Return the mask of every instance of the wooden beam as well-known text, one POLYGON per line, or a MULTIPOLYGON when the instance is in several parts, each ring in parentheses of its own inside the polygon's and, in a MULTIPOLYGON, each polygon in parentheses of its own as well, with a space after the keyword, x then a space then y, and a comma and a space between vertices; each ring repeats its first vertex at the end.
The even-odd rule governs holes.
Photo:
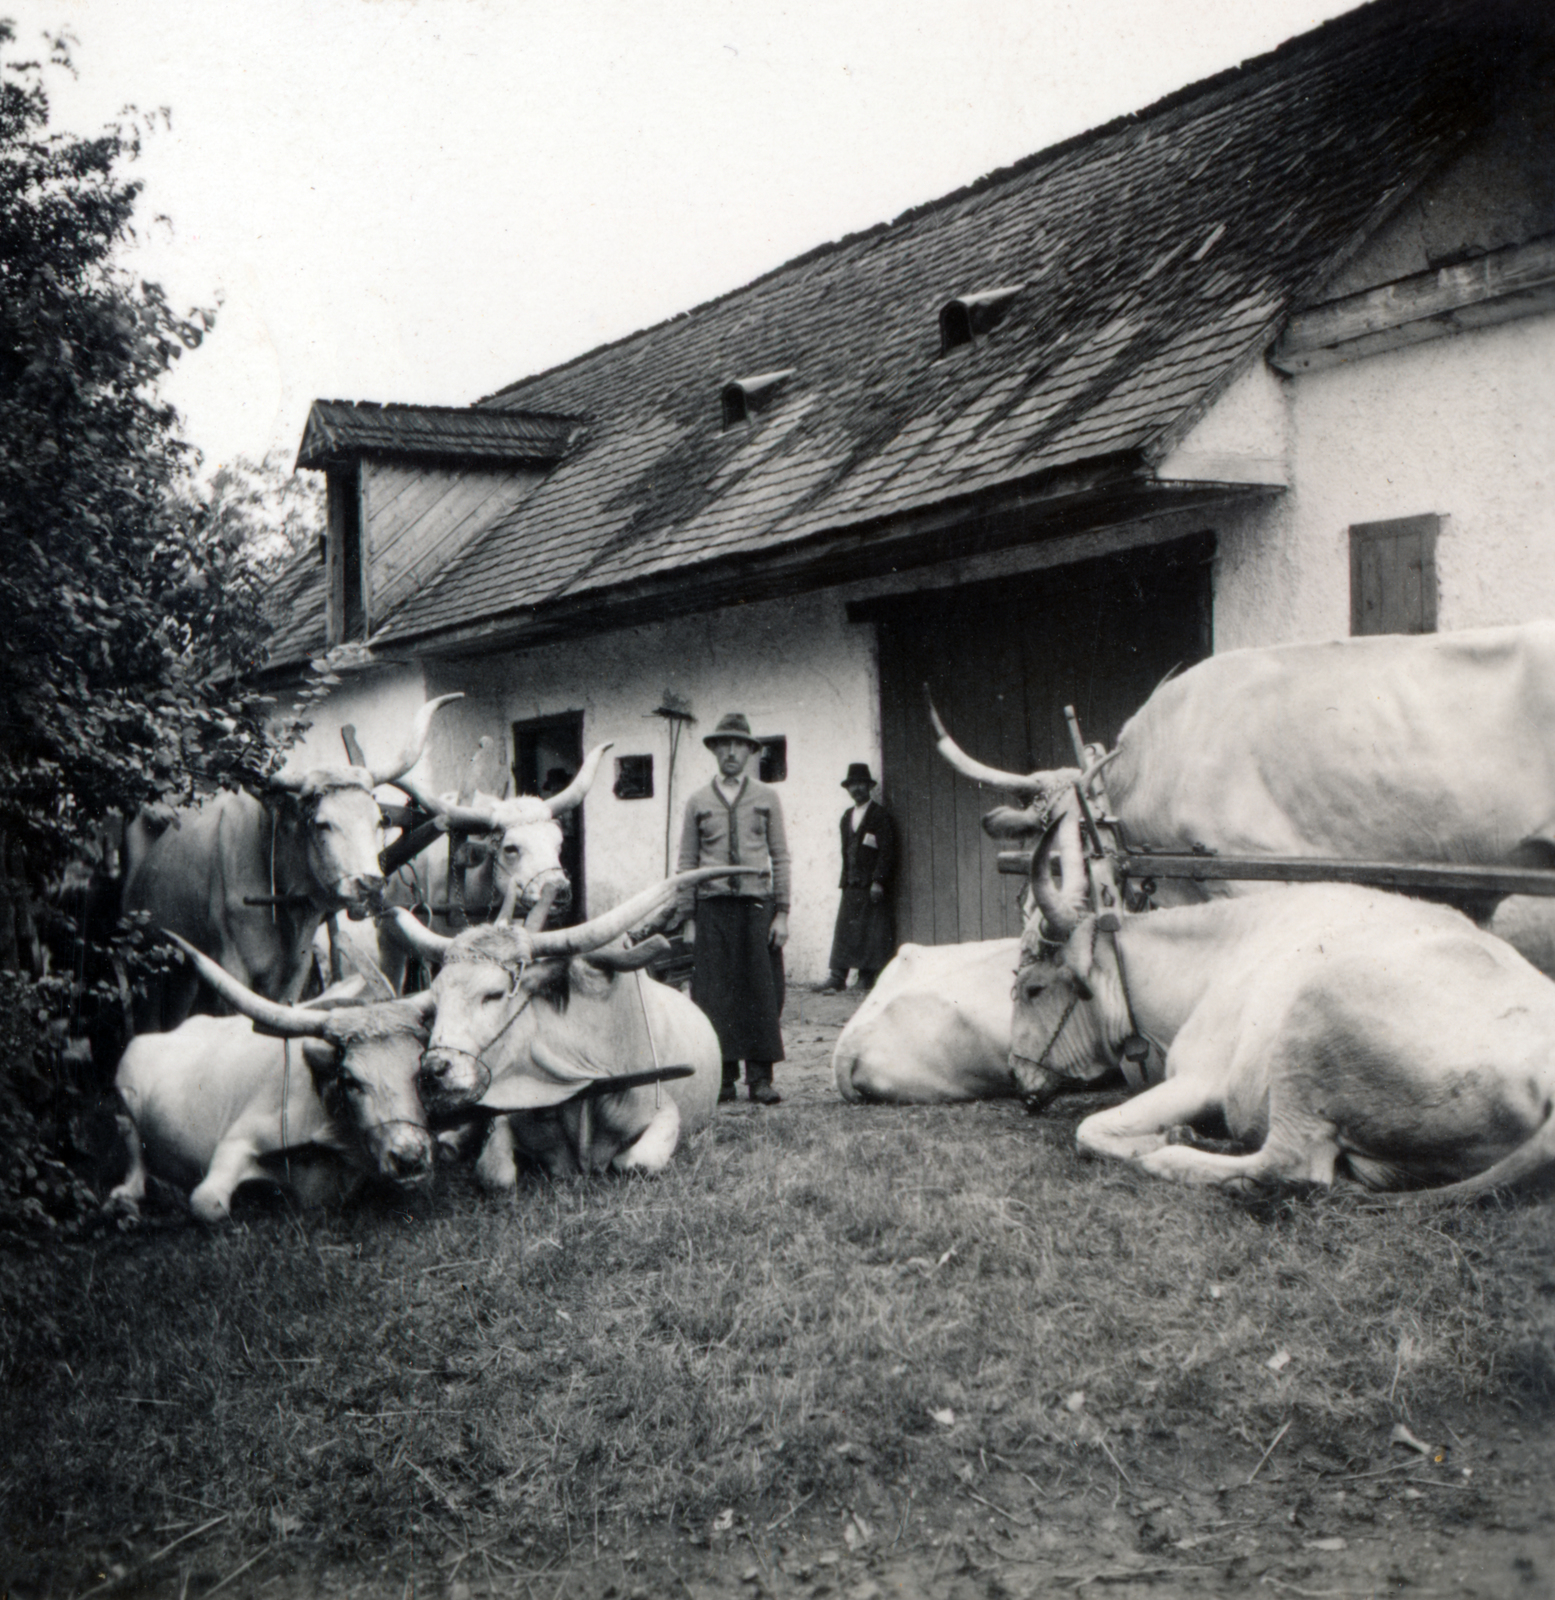
POLYGON ((1295 313, 1268 360, 1278 369, 1291 374, 1323 369, 1384 350, 1555 309, 1555 235, 1493 252, 1469 262, 1419 274, 1295 313))
MULTIPOLYGON (((1195 881, 1342 882, 1407 891, 1438 891, 1516 894, 1555 897, 1555 870, 1432 863, 1353 861, 1315 857, 1238 857, 1186 854, 1133 852, 1120 855, 1119 868, 1135 881, 1148 877, 1195 881)), ((1028 876, 1032 852, 1024 850, 1000 851, 998 861, 1000 873, 1028 876)))

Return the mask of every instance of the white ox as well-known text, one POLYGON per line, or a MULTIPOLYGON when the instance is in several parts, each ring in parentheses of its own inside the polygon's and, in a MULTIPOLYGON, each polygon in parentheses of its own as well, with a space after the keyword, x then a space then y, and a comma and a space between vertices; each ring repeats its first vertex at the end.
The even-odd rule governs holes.
POLYGON ((435 1117, 478 1106, 483 1113, 517 1113, 499 1122, 482 1163, 482 1178, 490 1187, 511 1188, 515 1182, 514 1147, 554 1175, 663 1169, 683 1135, 706 1124, 714 1113, 721 1081, 721 1054, 714 1027, 690 999, 633 968, 642 954, 607 947, 669 909, 680 886, 731 874, 726 868, 681 873, 577 928, 539 932, 502 921, 446 940, 399 913, 404 936, 430 959, 444 962, 431 990, 438 1012, 423 1061, 422 1099, 435 1117), (608 1080, 671 1066, 689 1066, 691 1076, 611 1093, 608 1080))
MULTIPOLYGON (((1101 774, 1107 809, 1120 822, 1126 845, 1136 849, 1542 867, 1555 862, 1555 622, 1419 636, 1392 635, 1231 651, 1209 658, 1161 685, 1125 724, 1101 774)), ((1014 774, 985 766, 960 752, 935 716, 942 755, 966 775, 1028 797, 1027 810, 993 810, 983 824, 994 837, 1034 839, 1051 816, 1073 808, 1077 768, 1014 774)), ((1160 880, 1163 904, 1245 892, 1254 885, 1160 880)), ((1534 959, 1548 954, 1536 916, 1530 931, 1512 934, 1534 959)), ((1465 908, 1488 915, 1493 898, 1465 908)))
MULTIPOLYGON (((175 932, 253 990, 271 999, 296 1000, 311 970, 313 940, 322 920, 343 909, 358 915, 379 908, 385 886, 379 863, 380 814, 373 787, 398 780, 421 757, 436 709, 459 695, 445 695, 422 706, 404 749, 388 766, 322 768, 276 778, 264 800, 245 793, 223 793, 188 811, 143 813, 127 829, 123 911, 146 913, 152 925, 175 932)), ((175 1026, 189 1014, 198 993, 198 977, 192 969, 170 975, 162 994, 142 1008, 138 1025, 175 1026)))
MULTIPOLYGON (((476 861, 464 881, 465 902, 477 915, 502 906, 512 888, 516 910, 526 913, 545 897, 559 915, 569 908, 573 889, 561 860, 564 835, 558 818, 583 803, 612 741, 591 749, 572 781, 555 795, 502 797, 477 791, 472 794, 433 796, 413 783, 399 785, 449 830, 480 835, 476 861)), ((407 894, 399 884, 391 887, 388 898, 398 905, 415 898, 430 908, 450 902, 450 875, 446 849, 414 871, 415 889, 407 894)), ((403 987, 409 948, 398 934, 399 920, 388 916, 378 923, 376 962, 396 991, 403 987)))
POLYGON ((1507 945, 1450 908, 1350 885, 1307 885, 1124 917, 1116 934, 1100 934, 1088 906, 1076 818, 1055 821, 1033 861, 1032 890, 1044 921, 1034 916, 1023 939, 1013 1030, 1014 1072, 1029 1105, 1110 1072, 1134 1039, 1147 1046, 1155 1086, 1079 1125, 1079 1147, 1181 1181, 1238 1188, 1329 1184, 1342 1175, 1381 1191, 1438 1185, 1438 1197, 1464 1197, 1518 1181, 1555 1164, 1555 986, 1507 945), (1181 1126, 1219 1117, 1243 1152, 1229 1153, 1178 1141, 1181 1126), (1058 834, 1066 834, 1061 885, 1051 875, 1058 834))
POLYGON ((405 1186, 424 1180, 432 1172, 432 1149, 416 1087, 431 997, 330 1009, 286 1006, 255 996, 207 958, 185 945, 201 973, 223 997, 249 1014, 235 1017, 193 1017, 169 1033, 140 1035, 125 1049, 115 1080, 124 1111, 118 1122, 129 1154, 129 1172, 110 1196, 109 1205, 134 1214, 143 1198, 148 1171, 190 1192, 191 1210, 206 1223, 226 1219, 235 1188, 253 1178, 281 1182, 291 1168, 294 1188, 309 1201, 340 1196, 365 1174, 405 1186), (255 1021, 306 1041, 289 1059, 286 1040, 256 1032, 255 1021))
POLYGON ((1020 945, 1014 938, 943 946, 903 945, 839 1035, 833 1051, 832 1066, 838 1091, 845 1100, 930 1103, 1010 1096, 1017 1092, 1010 1064, 1012 990, 1020 945))

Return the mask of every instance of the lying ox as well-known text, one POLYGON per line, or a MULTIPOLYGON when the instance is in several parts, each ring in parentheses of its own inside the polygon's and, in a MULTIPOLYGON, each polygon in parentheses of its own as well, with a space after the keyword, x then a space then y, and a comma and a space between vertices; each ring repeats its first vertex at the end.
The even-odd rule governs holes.
POLYGON ((1508 946, 1450 908, 1351 886, 1313 885, 1124 917, 1116 934, 1100 934, 1088 908, 1076 819, 1061 819, 1051 826, 1033 863, 1032 890, 1046 925, 1034 916, 1023 938, 1013 1029, 1013 1067, 1023 1093, 1034 1108, 1075 1082, 1092 1082, 1130 1055, 1159 1082, 1130 1100, 1080 1123, 1079 1146, 1181 1181, 1239 1187, 1331 1183, 1341 1174, 1377 1190, 1441 1185, 1438 1196, 1467 1196, 1513 1182, 1555 1162, 1555 987, 1508 946), (1174 1129, 1218 1116, 1245 1153, 1232 1154, 1174 1141, 1174 1129), (1052 877, 1056 849, 1064 866, 1061 884, 1052 877))
MULTIPOLYGON (((250 988, 271 999, 296 1000, 311 971, 313 940, 322 920, 343 909, 358 914, 378 909, 385 885, 379 863, 380 811, 372 789, 402 777, 421 757, 435 711, 457 694, 431 700, 419 711, 403 752, 385 767, 333 766, 275 778, 261 799, 246 793, 223 793, 188 811, 142 813, 127 831, 123 911, 147 913, 151 924, 177 933, 250 988)), ((153 1026, 174 1027, 190 1013, 199 985, 192 971, 141 1008, 136 1031, 153 1026)))
POLYGON ((226 1219, 235 1188, 252 1179, 284 1180, 289 1168, 304 1199, 344 1193, 361 1175, 374 1175, 402 1186, 424 1180, 432 1171, 432 1146, 415 1088, 432 997, 328 1009, 286 1006, 258 997, 180 939, 206 981, 247 1016, 191 1018, 170 1033, 140 1035, 126 1048, 114 1080, 125 1112, 118 1121, 129 1152, 129 1174, 110 1196, 109 1205, 134 1214, 144 1196, 147 1171, 187 1189, 193 1213, 207 1223, 226 1219), (255 1022, 305 1042, 289 1056, 285 1040, 257 1033, 255 1022))
POLYGON ((903 1103, 933 1103, 1015 1095, 1016 1088, 1010 1065, 1012 987, 1019 956, 1019 941, 1006 939, 947 946, 903 945, 835 1042, 832 1065, 838 1091, 846 1100, 903 1103))
MULTIPOLYGON (((1542 734, 1555 723, 1555 622, 1420 636, 1391 635, 1231 651, 1211 657, 1161 685, 1124 725, 1100 775, 1106 809, 1119 820, 1126 844, 1137 849, 1524 866, 1555 865, 1555 747, 1542 734)), ((996 809, 983 823, 994 837, 1033 839, 1053 814, 1073 807, 1078 768, 1015 774, 985 766, 961 752, 935 716, 941 754, 967 776, 1014 791, 1031 802, 1024 810, 996 809)), ((1548 915, 1519 916, 1509 904, 1507 932, 1533 960, 1549 959, 1548 915)), ((1187 903, 1253 886, 1160 880, 1161 903, 1187 903)), ((1494 901, 1483 898, 1462 908, 1489 917, 1494 901)))
POLYGON ((714 1113, 721 1080, 721 1054, 713 1025, 687 997, 637 971, 618 970, 636 961, 631 952, 605 948, 669 909, 679 886, 731 874, 725 867, 680 874, 579 927, 540 933, 505 921, 446 939, 398 913, 403 934, 421 954, 444 963, 432 987, 437 1013, 423 1064, 422 1095, 430 1113, 440 1116, 477 1105, 485 1114, 511 1112, 484 1159, 483 1181, 509 1189, 516 1181, 513 1147, 553 1174, 662 1170, 683 1134, 704 1125, 714 1113), (599 1094, 611 1078, 672 1066, 690 1066, 691 1076, 670 1082, 599 1094))

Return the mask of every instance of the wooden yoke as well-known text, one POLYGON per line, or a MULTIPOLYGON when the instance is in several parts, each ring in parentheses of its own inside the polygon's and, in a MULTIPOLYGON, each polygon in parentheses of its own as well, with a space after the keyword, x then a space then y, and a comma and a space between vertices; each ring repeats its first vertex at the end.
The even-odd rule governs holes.
POLYGON ((1064 715, 1082 778, 1075 786, 1088 852, 1088 880, 1091 902, 1098 932, 1115 933, 1121 926, 1121 910, 1124 904, 1108 844, 1112 842, 1110 824, 1097 822, 1086 791, 1088 782, 1093 781, 1074 707, 1065 705, 1064 715), (1104 838, 1102 830, 1106 825, 1109 837, 1104 838))

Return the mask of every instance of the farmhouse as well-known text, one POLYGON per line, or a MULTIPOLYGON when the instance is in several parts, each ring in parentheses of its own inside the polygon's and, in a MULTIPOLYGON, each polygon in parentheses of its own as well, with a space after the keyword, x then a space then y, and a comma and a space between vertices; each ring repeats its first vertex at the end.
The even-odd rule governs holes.
POLYGON ((297 459, 328 476, 329 535, 281 584, 271 672, 281 679, 332 646, 358 661, 316 722, 313 746, 336 761, 344 722, 386 747, 425 695, 464 690, 433 736, 437 786, 456 787, 480 737, 528 790, 603 740, 614 744, 581 817, 581 893, 599 911, 667 870, 685 797, 710 771, 699 741, 726 710, 744 710, 766 743, 763 773, 782 785, 795 861, 790 972, 822 976, 836 900, 836 824, 848 762, 873 763, 904 838, 897 921, 902 938, 944 943, 1017 931, 1014 894, 977 827, 990 798, 935 759, 923 706, 926 682, 956 737, 991 763, 1024 770, 1068 759, 1062 706, 1074 703, 1088 738, 1110 740, 1163 674, 1215 650, 1360 632, 1453 629, 1555 614, 1555 26, 1538 0, 1380 0, 1258 58, 870 230, 814 250, 735 292, 461 408, 316 402, 297 459))

